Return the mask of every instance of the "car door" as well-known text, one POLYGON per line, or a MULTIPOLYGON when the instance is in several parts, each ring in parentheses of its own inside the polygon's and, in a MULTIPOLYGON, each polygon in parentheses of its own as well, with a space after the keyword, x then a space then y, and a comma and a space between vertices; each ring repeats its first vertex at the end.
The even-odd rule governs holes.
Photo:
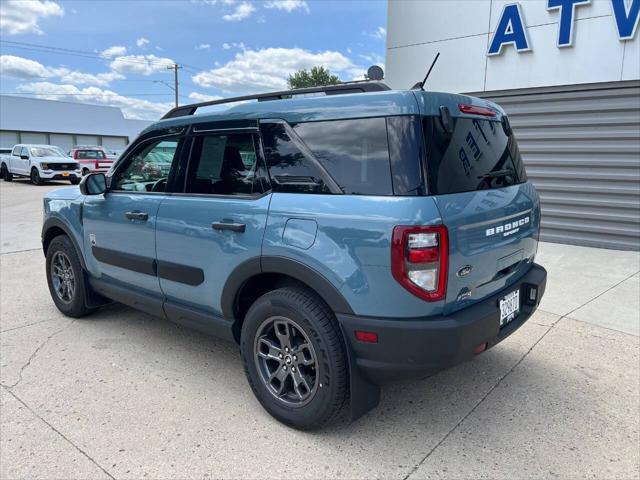
POLYGON ((17 174, 24 175, 28 173, 28 169, 27 166, 29 161, 28 158, 23 160, 22 156, 29 156, 29 151, 27 147, 15 147, 12 153, 11 160, 11 164, 10 169, 12 173, 17 174))
POLYGON ((156 315, 162 315, 162 295, 157 277, 155 255, 155 233, 158 208, 165 196, 165 191, 171 168, 181 151, 183 139, 176 134, 162 135, 158 133, 141 139, 119 163, 110 179, 109 187, 106 194, 86 197, 83 206, 83 228, 87 267, 97 290, 109 297, 156 315))
POLYGON ((270 191, 256 124, 253 128, 209 130, 205 127, 196 127, 191 138, 190 154, 186 159, 185 180, 181 191, 174 193, 162 202, 159 209, 156 233, 156 246, 160 286, 166 297, 165 310, 168 317, 224 337, 230 334, 230 324, 222 321, 222 293, 226 281, 235 268, 247 261, 259 262, 270 199, 270 191))

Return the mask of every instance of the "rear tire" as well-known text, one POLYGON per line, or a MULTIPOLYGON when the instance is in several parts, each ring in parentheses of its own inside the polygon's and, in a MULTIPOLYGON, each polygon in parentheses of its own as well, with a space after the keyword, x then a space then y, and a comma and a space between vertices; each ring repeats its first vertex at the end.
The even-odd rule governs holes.
POLYGON ((88 307, 86 301, 88 291, 91 287, 88 284, 77 253, 75 247, 66 235, 61 235, 54 238, 49 245, 46 256, 46 271, 47 281, 51 296, 56 306, 64 315, 75 318, 81 317, 93 312, 95 308, 88 307))
POLYGON ((257 299, 246 314, 241 335, 241 351, 247 378, 256 397, 268 413, 281 422, 294 428, 304 430, 321 428, 331 421, 341 409, 348 396, 348 373, 346 352, 341 333, 334 315, 325 303, 312 292, 303 288, 293 287, 274 290, 257 299))
POLYGON ((13 179, 13 175, 8 169, 6 164, 2 163, 0 167, 0 176, 1 174, 3 180, 7 182, 11 182, 13 179))
POLYGON ((44 183, 43 182, 40 176, 37 168, 33 167, 31 170, 30 177, 31 183, 35 185, 41 185, 44 183))

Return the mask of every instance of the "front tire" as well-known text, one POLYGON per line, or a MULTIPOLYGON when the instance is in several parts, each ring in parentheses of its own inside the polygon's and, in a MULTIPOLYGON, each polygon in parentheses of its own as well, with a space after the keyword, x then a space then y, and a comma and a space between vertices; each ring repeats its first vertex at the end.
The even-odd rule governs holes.
POLYGON ((34 167, 31 171, 30 176, 30 180, 32 184, 37 185, 41 185, 44 183, 43 182, 39 174, 39 173, 38 169, 34 167))
POLYGON ((13 179, 13 175, 8 169, 6 164, 2 163, 0 167, 0 175, 2 176, 3 180, 7 182, 11 182, 13 179))
POLYGON ((281 422, 297 429, 306 430, 320 428, 329 423, 340 410, 348 397, 348 375, 346 351, 335 316, 324 302, 309 290, 296 287, 278 289, 264 295, 254 302, 245 317, 241 335, 241 351, 247 378, 256 397, 268 413, 281 422))
POLYGON ((70 183, 73 185, 78 185, 80 183, 80 179, 76 177, 70 179, 70 183))
POLYGON ((57 308, 67 316, 76 318, 84 316, 96 310, 86 305, 87 292, 90 287, 87 283, 78 255, 70 239, 63 234, 54 238, 49 245, 46 256, 46 271, 47 281, 51 296, 57 308))

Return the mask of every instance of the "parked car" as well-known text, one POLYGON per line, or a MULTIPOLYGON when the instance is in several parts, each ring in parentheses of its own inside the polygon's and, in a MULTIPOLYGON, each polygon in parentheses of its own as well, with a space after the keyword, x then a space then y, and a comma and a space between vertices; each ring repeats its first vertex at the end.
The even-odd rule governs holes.
POLYGON ((74 185, 79 183, 81 176, 80 164, 66 156, 58 147, 49 145, 19 144, 14 146, 9 156, 3 157, 0 166, 0 176, 6 181, 11 181, 15 177, 28 177, 34 185, 39 185, 48 180, 68 180, 74 185))
POLYGON ((114 160, 108 157, 105 151, 102 147, 85 146, 75 146, 70 152, 70 156, 75 160, 80 163, 83 175, 93 172, 99 172, 106 173, 113 164, 114 160))
POLYGON ((193 115, 199 107, 223 103, 219 101, 177 107, 140 134, 107 175, 93 173, 83 178, 80 187, 55 190, 45 196, 42 238, 49 289, 57 309, 71 317, 85 316, 107 301, 114 300, 238 343, 249 385, 264 408, 277 419, 296 428, 309 429, 325 426, 350 398, 351 418, 358 418, 379 403, 380 386, 399 379, 420 378, 465 361, 498 344, 524 324, 538 306, 546 286, 546 270, 535 263, 540 225, 540 199, 528 179, 506 113, 495 103, 468 96, 421 91, 392 91, 380 82, 366 82, 241 97, 243 103, 221 112, 193 115), (327 96, 295 97, 300 93, 323 93, 327 96), (171 169, 146 167, 169 162, 171 169))

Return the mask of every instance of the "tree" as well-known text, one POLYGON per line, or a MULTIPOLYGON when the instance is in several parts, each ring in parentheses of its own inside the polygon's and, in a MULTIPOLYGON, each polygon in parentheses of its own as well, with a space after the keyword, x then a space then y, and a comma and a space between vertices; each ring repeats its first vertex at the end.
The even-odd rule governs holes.
POLYGON ((300 70, 289 76, 288 83, 289 88, 300 88, 321 86, 328 85, 333 85, 341 83, 339 78, 331 73, 330 71, 322 66, 314 66, 309 71, 305 69, 300 70))

